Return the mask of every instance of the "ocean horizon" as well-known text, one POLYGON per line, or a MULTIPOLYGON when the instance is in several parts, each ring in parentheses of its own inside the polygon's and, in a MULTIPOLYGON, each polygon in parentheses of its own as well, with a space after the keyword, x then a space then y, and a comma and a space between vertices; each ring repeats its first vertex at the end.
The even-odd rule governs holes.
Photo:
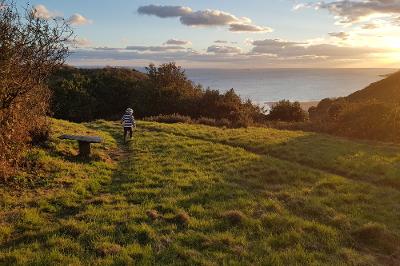
MULTIPOLYGON (((206 68, 184 68, 185 72, 189 79, 195 83, 203 86, 203 88, 208 88, 225 92, 233 88, 243 99, 249 99, 256 103, 263 104, 276 102, 284 99, 292 101, 307 102, 317 102, 325 98, 334 98, 346 96, 354 92, 362 89, 372 83, 382 79, 387 75, 399 70, 394 68, 260 68, 250 69, 246 68, 242 69, 206 68)), ((123 68, 132 68, 145 73, 145 67, 128 67, 124 66, 123 68)), ((100 68, 103 66, 79 66, 79 68, 100 68)))
POLYGON ((333 98, 345 96, 362 89, 372 83, 382 79, 387 75, 396 71, 396 69, 378 68, 321 69, 303 68, 292 68, 290 69, 278 68, 276 69, 186 69, 186 73, 189 79, 195 83, 200 84, 205 88, 217 89, 224 92, 232 88, 243 98, 259 103, 275 102, 284 99, 293 101, 308 102, 320 101, 325 98, 333 98))

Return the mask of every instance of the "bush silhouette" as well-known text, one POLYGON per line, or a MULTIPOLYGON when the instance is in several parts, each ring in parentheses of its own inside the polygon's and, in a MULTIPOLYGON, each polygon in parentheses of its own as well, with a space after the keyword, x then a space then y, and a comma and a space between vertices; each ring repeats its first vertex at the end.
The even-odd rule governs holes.
POLYGON ((293 103, 287 100, 282 100, 272 106, 271 110, 267 117, 268 120, 273 120, 291 122, 298 122, 305 121, 307 117, 306 113, 301 107, 299 102, 293 102, 293 103))

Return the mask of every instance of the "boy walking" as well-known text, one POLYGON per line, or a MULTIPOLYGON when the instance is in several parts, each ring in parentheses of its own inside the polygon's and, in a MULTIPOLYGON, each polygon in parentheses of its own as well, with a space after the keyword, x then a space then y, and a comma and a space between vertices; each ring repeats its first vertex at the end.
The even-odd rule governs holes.
POLYGON ((136 126, 135 120, 133 115, 133 111, 131 108, 127 108, 122 118, 122 122, 124 129, 124 142, 126 142, 127 135, 129 134, 130 139, 132 138, 133 132, 133 127, 137 127, 136 126))

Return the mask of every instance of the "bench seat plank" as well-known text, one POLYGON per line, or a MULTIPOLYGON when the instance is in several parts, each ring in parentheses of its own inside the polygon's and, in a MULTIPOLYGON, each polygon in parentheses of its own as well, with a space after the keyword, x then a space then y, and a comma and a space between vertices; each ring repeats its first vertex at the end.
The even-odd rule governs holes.
POLYGON ((59 137, 60 139, 75 140, 80 142, 95 143, 100 143, 102 142, 102 138, 98 136, 88 136, 70 135, 63 135, 59 137))

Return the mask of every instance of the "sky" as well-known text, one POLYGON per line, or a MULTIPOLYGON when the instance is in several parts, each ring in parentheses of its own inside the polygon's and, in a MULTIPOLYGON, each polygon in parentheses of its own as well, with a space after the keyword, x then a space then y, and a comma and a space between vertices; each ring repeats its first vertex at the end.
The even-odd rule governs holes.
POLYGON ((158 64, 174 61, 186 68, 328 68, 334 67, 345 68, 373 68, 377 67, 400 68, 400 0, 344 0, 324 1, 290 0, 209 0, 185 1, 167 0, 163 1, 125 0, 16 0, 17 5, 23 7, 28 3, 38 17, 45 19, 64 18, 74 30, 75 38, 70 44, 72 50, 67 62, 76 66, 123 66, 142 67, 152 63, 158 64))

